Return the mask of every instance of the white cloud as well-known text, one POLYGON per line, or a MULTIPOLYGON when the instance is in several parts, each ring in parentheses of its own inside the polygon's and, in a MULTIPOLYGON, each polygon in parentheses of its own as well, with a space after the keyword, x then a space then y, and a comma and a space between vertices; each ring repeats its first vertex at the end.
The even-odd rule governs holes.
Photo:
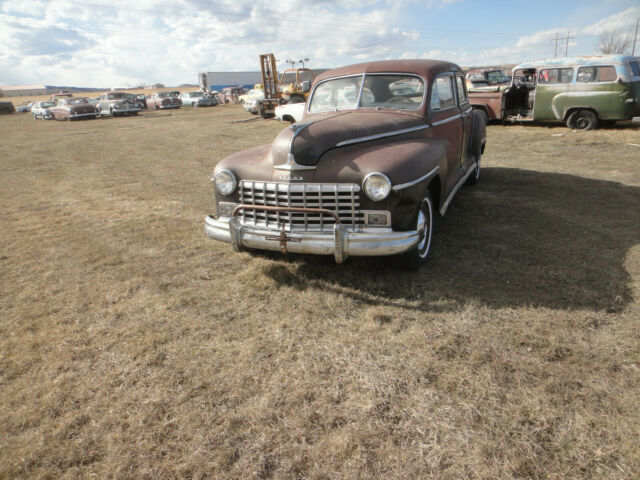
MULTIPOLYGON (((567 28, 546 29, 527 35, 495 48, 481 48, 482 42, 468 33, 466 38, 475 39, 462 46, 451 46, 445 35, 392 26, 403 23, 402 15, 427 6, 435 13, 455 0, 334 0, 282 0, 275 11, 272 0, 217 0, 213 3, 203 0, 90 0, 89 4, 74 0, 3 0, 0 8, 0 83, 43 83, 56 85, 107 86, 162 82, 166 84, 195 83, 197 72, 216 70, 258 70, 258 54, 272 52, 281 60, 311 58, 310 67, 333 67, 353 62, 392 58, 433 58, 448 59, 462 65, 513 63, 553 56, 553 37, 566 35, 567 28)), ((634 7, 576 31, 576 39, 570 44, 571 54, 589 54, 588 40, 582 38, 640 15, 640 8, 634 7)), ((465 32, 457 32, 457 37, 465 38, 465 32)))
POLYGON ((580 32, 581 35, 598 35, 606 31, 623 31, 629 33, 633 33, 634 20, 640 17, 640 7, 630 7, 624 11, 605 18, 595 23, 583 28, 580 32))

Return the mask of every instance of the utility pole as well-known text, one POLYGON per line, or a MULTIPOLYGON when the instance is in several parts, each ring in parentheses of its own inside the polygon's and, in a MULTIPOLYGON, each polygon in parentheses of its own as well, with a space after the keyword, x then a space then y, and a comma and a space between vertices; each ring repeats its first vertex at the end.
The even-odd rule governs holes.
POLYGON ((635 30, 633 47, 632 54, 632 56, 635 56, 635 51, 637 38, 638 32, 638 28, 640 21, 640 16, 637 20, 635 30))
POLYGON ((567 34, 565 46, 565 57, 568 56, 568 50, 569 40, 575 38, 574 36, 570 36, 568 31, 567 34))
POLYGON ((554 60, 557 56, 557 52, 558 40, 558 33, 556 33, 556 37, 554 41, 553 39, 552 42, 555 42, 554 56, 554 60))

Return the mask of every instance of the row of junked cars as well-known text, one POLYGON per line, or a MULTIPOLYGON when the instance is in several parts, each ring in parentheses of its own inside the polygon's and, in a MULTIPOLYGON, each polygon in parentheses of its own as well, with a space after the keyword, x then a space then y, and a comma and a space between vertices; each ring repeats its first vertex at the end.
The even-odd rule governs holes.
MULTIPOLYGON (((465 79, 471 105, 484 116, 486 121, 495 121, 523 123, 540 122, 564 122, 570 128, 580 130, 590 130, 602 125, 610 125, 617 121, 629 120, 640 115, 640 103, 636 100, 640 95, 640 63, 637 57, 618 55, 575 57, 525 63, 515 66, 509 74, 498 68, 475 69, 466 72, 465 79)), ((276 107, 276 118, 293 123, 301 118, 305 108, 305 104, 287 104, 276 107)))
POLYGON ((177 109, 184 105, 188 105, 193 107, 214 106, 218 104, 217 98, 212 95, 206 95, 201 92, 188 92, 171 91, 167 92, 155 92, 148 96, 123 92, 111 92, 105 93, 96 98, 80 97, 75 97, 70 93, 62 93, 52 94, 50 100, 34 102, 28 102, 18 107, 17 112, 31 112, 34 119, 40 119, 73 120, 85 118, 95 118, 103 116, 120 116, 135 115, 146 109, 162 110, 171 109, 177 109))

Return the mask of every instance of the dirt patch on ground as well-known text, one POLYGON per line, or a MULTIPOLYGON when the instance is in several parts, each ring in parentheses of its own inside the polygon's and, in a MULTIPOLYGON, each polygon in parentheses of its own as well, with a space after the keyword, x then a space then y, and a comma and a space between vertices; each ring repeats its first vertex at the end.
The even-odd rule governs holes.
POLYGON ((482 179, 476 187, 462 189, 436 228, 431 260, 416 275, 398 271, 391 259, 354 259, 336 266, 330 258, 232 253, 230 247, 206 239, 202 220, 211 208, 210 176, 215 163, 232 152, 270 141, 284 125, 269 121, 231 123, 248 115, 238 106, 205 109, 183 109, 159 118, 145 116, 72 122, 36 121, 25 115, 1 117, 0 321, 0 477, 7 478, 386 478, 576 478, 631 479, 640 476, 640 336, 640 171, 637 127, 574 133, 564 127, 490 126, 482 179))

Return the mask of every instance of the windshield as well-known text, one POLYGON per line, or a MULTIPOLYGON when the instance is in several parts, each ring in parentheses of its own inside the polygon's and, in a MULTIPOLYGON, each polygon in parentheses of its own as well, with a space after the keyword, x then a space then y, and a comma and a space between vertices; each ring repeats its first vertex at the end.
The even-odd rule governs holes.
POLYGON ((84 104, 88 103, 87 99, 85 98, 71 98, 69 99, 68 100, 68 104, 84 104))
POLYGON ((203 94, 200 92, 191 92, 189 95, 190 98, 198 98, 203 97, 203 94))
POLYGON ((173 93, 171 92, 163 92, 158 94, 160 98, 168 98, 173 96, 173 93))
POLYGON ((123 93, 111 93, 109 94, 108 95, 108 99, 120 99, 127 98, 127 94, 123 93))
POLYGON ((500 70, 496 70, 498 71, 491 71, 486 73, 486 76, 489 83, 493 84, 497 84, 506 83, 510 82, 510 78, 502 71, 500 70))
POLYGON ((363 108, 417 110, 423 104, 424 90, 424 83, 421 78, 409 75, 397 74, 368 74, 363 83, 363 76, 358 76, 334 79, 323 82, 314 89, 313 95, 309 103, 309 113, 316 113, 335 110, 363 108), (358 98, 362 89, 361 99, 358 98))

